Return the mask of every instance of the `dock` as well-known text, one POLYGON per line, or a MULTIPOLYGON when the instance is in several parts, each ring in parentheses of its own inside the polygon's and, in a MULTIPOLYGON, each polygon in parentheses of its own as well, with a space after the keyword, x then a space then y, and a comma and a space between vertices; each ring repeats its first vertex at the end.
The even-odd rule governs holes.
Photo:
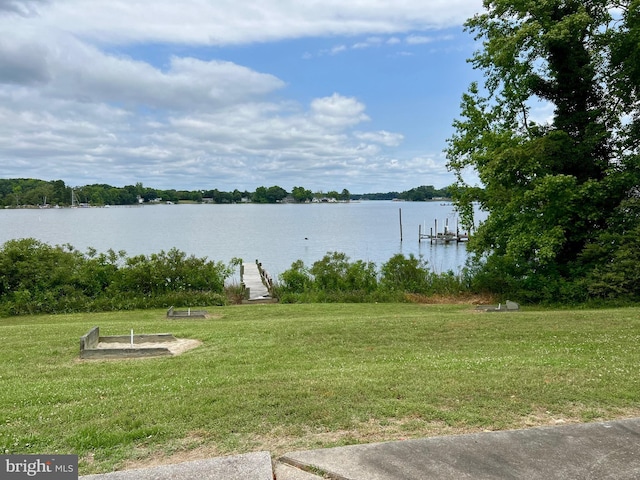
POLYGON ((275 301, 272 296, 273 282, 269 274, 262 266, 262 265, 257 259, 255 263, 243 263, 241 266, 241 284, 243 288, 244 296, 244 300, 250 303, 267 303, 275 301))
POLYGON ((429 240, 431 244, 436 243, 443 243, 447 244, 452 242, 457 243, 469 241, 469 233, 461 233, 457 225, 455 231, 449 230, 448 219, 446 219, 443 232, 438 232, 438 221, 435 219, 435 228, 431 228, 430 233, 422 232, 422 225, 419 225, 419 244, 424 240, 429 240))

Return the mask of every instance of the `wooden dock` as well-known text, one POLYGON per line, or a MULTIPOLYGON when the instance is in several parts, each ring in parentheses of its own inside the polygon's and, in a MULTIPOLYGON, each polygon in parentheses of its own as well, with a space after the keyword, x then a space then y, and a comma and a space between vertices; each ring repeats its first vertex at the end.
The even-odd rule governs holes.
POLYGON ((243 263, 241 267, 241 284, 243 288, 245 301, 252 303, 266 303, 275 301, 272 296, 273 282, 267 271, 263 267, 256 259, 256 263, 243 263))
POLYGON ((436 243, 443 243, 447 244, 453 242, 457 243, 469 241, 469 233, 460 233, 459 229, 457 225, 455 231, 449 230, 448 219, 446 219, 443 232, 438 232, 438 221, 435 220, 434 228, 431 228, 429 233, 423 232, 422 229, 422 225, 419 225, 419 244, 424 240, 429 240, 431 244, 436 243))

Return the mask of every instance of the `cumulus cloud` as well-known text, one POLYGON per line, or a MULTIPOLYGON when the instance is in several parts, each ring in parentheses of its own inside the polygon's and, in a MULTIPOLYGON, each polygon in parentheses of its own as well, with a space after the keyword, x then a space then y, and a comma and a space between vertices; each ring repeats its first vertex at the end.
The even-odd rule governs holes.
POLYGON ((44 94, 59 98, 72 98, 81 101, 117 103, 167 109, 204 108, 237 102, 271 92, 284 86, 284 82, 272 75, 258 72, 230 62, 214 61, 204 61, 192 58, 172 57, 167 70, 162 71, 144 62, 106 54, 96 48, 65 35, 57 35, 54 43, 48 44, 35 39, 9 42, 0 40, 0 83, 13 83, 25 85, 39 84, 44 94))
MULTIPOLYGON (((45 98, 42 90, 23 85, 19 90, 11 86, 0 87, 0 118, 0 151, 3 157, 24 159, 24 162, 3 162, 0 166, 0 177, 64 178, 70 183, 83 184, 96 182, 123 185, 142 177, 159 188, 214 182, 219 189, 225 181, 237 188, 252 189, 261 184, 282 184, 286 189, 301 184, 337 188, 331 181, 343 186, 345 177, 358 178, 367 174, 383 155, 382 148, 402 142, 402 135, 384 131, 371 132, 351 130, 369 121, 365 105, 355 98, 338 94, 312 99, 307 106, 289 101, 260 101, 249 80, 260 73, 226 65, 227 70, 239 72, 233 82, 245 85, 246 92, 232 102, 215 101, 210 108, 188 108, 187 100, 181 100, 178 108, 144 114, 137 112, 142 103, 133 103, 134 98, 156 107, 168 104, 151 93, 142 95, 140 84, 151 90, 156 80, 170 96, 180 91, 183 85, 191 85, 198 94, 188 101, 195 105, 198 95, 205 104, 209 88, 197 86, 204 72, 214 75, 219 65, 210 66, 191 59, 174 60, 168 72, 162 73, 149 65, 129 60, 98 56, 92 65, 98 72, 107 71, 99 62, 115 62, 121 78, 111 71, 111 84, 121 85, 129 93, 113 88, 98 89, 94 75, 65 90, 53 80, 45 98), (134 82, 137 86, 127 86, 122 80, 133 72, 142 77, 134 82), (75 88, 79 89, 78 96, 70 95, 75 88), (80 91, 88 96, 79 100, 80 91)), ((280 85, 280 80, 267 77, 265 92, 280 85)), ((70 73, 59 74, 53 61, 52 76, 70 81, 70 73)))
POLYGON ((314 121, 322 125, 341 128, 354 125, 370 119, 364 112, 365 106, 354 98, 344 97, 334 92, 333 96, 315 99, 311 104, 311 110, 314 121))
POLYGON ((421 157, 400 158, 393 150, 403 144, 405 135, 371 126, 366 103, 355 95, 344 95, 331 86, 309 98, 294 100, 287 97, 287 80, 264 70, 220 59, 191 55, 180 46, 245 44, 311 36, 342 37, 339 45, 323 54, 410 44, 407 33, 459 23, 477 9, 481 1, 457 0, 423 2, 374 0, 303 2, 293 0, 254 2, 187 0, 178 3, 159 0, 153 3, 112 0, 92 0, 91 5, 77 0, 0 0, 0 145, 0 177, 63 178, 68 184, 108 183, 121 186, 144 179, 146 184, 160 188, 229 188, 252 189, 260 185, 303 186, 331 189, 347 186, 353 191, 371 191, 392 171, 412 188, 415 176, 427 172, 439 176, 443 164, 421 157), (161 64, 123 54, 119 46, 152 42, 176 46, 161 64))

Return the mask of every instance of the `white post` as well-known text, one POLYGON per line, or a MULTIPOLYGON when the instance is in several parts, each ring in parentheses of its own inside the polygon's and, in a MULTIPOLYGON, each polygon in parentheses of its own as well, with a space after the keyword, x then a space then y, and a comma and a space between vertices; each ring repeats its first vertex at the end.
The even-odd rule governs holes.
POLYGON ((190 316, 190 306, 188 309, 188 316, 190 316))
POLYGON ((131 329, 131 337, 130 335, 131 343, 131 348, 133 348, 134 344, 134 331, 135 330, 131 329))

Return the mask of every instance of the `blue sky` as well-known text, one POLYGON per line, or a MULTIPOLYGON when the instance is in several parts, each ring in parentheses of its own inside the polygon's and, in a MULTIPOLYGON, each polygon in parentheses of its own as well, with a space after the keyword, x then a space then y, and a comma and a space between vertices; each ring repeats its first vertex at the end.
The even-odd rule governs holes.
POLYGON ((472 81, 482 79, 466 61, 477 47, 471 35, 462 30, 463 21, 483 8, 480 0, 392 0, 317 1, 269 0, 258 1, 198 0, 139 2, 115 0, 0 0, 0 113, 0 178, 62 179, 71 186, 100 183, 122 186, 139 182, 155 188, 247 190, 276 184, 290 191, 295 185, 319 191, 348 189, 353 193, 401 191, 422 185, 446 186, 453 182, 443 154, 462 95, 472 81))

